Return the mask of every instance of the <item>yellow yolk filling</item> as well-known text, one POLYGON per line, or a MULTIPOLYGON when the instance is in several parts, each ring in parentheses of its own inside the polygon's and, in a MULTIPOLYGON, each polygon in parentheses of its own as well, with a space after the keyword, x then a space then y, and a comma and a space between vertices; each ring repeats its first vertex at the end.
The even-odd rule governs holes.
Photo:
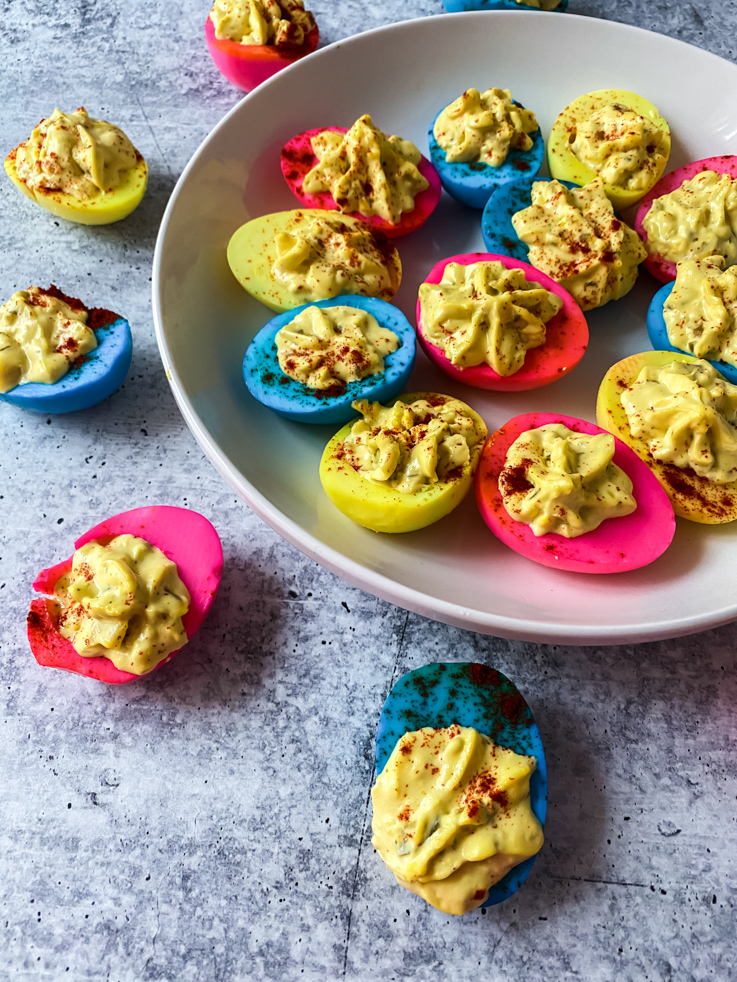
POLYGON ((272 275, 305 302, 326 299, 345 293, 377 296, 393 293, 391 275, 371 231, 357 224, 349 225, 339 217, 326 212, 324 217, 316 217, 304 228, 278 233, 274 241, 277 257, 272 268, 272 275))
POLYGON ((185 645, 188 639, 181 620, 190 605, 190 594, 178 575, 177 568, 160 550, 139 537, 126 534, 114 537, 106 546, 94 540, 75 551, 71 572, 60 578, 55 588, 55 594, 60 606, 58 631, 72 643, 77 653, 85 657, 108 657, 119 670, 141 675, 150 671, 170 654, 185 645))
POLYGON ((480 161, 492 167, 501 166, 511 149, 529 150, 533 144, 529 134, 540 129, 533 113, 519 107, 513 101, 510 90, 491 88, 482 93, 471 87, 439 114, 434 125, 433 134, 438 144, 446 152, 446 160, 451 163, 480 161))
POLYGON ((323 308, 313 306, 304 310, 293 320, 277 332, 275 340, 279 364, 284 374, 308 387, 325 390, 383 372, 385 357, 398 349, 400 341, 395 333, 381 326, 370 313, 352 307, 342 306, 323 308))
POLYGON ((469 463, 473 449, 482 437, 474 420, 463 412, 463 404, 457 400, 447 399, 436 405, 421 399, 408 405, 400 401, 389 407, 365 400, 356 401, 351 405, 364 416, 352 426, 350 434, 343 443, 343 453, 355 470, 364 478, 379 485, 409 494, 442 481, 454 472, 459 472, 469 463))
POLYGON ((737 368, 737 265, 723 270, 723 258, 714 256, 704 260, 687 260, 677 264, 677 276, 671 292, 663 306, 663 314, 670 343, 675 347, 703 359, 723 361, 737 368))
POLYGON ((477 262, 466 267, 456 263, 446 265, 440 284, 422 283, 419 293, 424 333, 428 340, 442 349, 451 363, 463 368, 487 363, 499 376, 510 376, 523 367, 526 351, 544 344, 546 336, 546 323, 558 313, 563 304, 561 299, 538 285, 527 281, 522 270, 505 268, 501 262, 477 262))
POLYGON ((642 222, 648 236, 647 247, 649 253, 674 263, 689 259, 702 259, 712 256, 722 256, 727 267, 737 263, 737 182, 727 174, 719 174, 708 170, 685 182, 671 192, 655 199, 642 222))
POLYGON ((303 190, 309 194, 329 192, 342 212, 357 212, 366 217, 377 216, 392 224, 398 224, 403 213, 414 210, 414 197, 430 184, 417 168, 422 156, 414 144, 397 136, 388 136, 376 127, 369 115, 362 115, 345 134, 325 131, 311 138, 312 149, 320 162, 304 177, 303 190))
POLYGON ((557 180, 535 182, 532 187, 532 205, 513 216, 512 223, 518 236, 529 248, 529 262, 558 282, 568 290, 584 311, 623 297, 632 288, 637 276, 637 268, 647 255, 645 248, 636 233, 616 217, 612 204, 604 192, 602 179, 597 177, 585 186, 569 190, 557 180))
POLYGON ((583 434, 571 430, 563 424, 548 424, 521 434, 508 450, 504 467, 499 475, 499 487, 505 509, 512 518, 529 525, 536 536, 554 532, 570 539, 594 530, 606 519, 628 515, 636 509, 631 480, 613 461, 615 442, 611 434, 583 434))
POLYGON ((544 832, 531 809, 529 783, 536 766, 536 758, 519 755, 498 745, 472 728, 455 725, 444 729, 424 728, 401 737, 372 790, 373 812, 373 844, 399 883, 448 914, 462 914, 484 903, 490 888, 514 866, 541 850, 544 832))
POLYGON ((53 384, 65 375, 76 360, 98 347, 94 332, 87 325, 87 312, 73 309, 63 301, 47 294, 35 286, 26 291, 19 291, 0 307, 0 393, 6 393, 21 384, 36 382, 53 384))
POLYGON ((597 110, 578 126, 570 149, 581 162, 603 178, 607 183, 633 191, 647 191, 662 170, 669 154, 670 136, 643 116, 623 105, 612 103, 597 110))
POLYGON ((119 128, 103 120, 92 119, 81 107, 75 113, 66 114, 57 109, 49 118, 42 120, 25 142, 15 150, 15 168, 19 179, 31 189, 60 191, 82 201, 113 191, 124 183, 125 177, 138 163, 139 157, 131 142, 119 128))
POLYGON ((315 20, 311 12, 305 10, 303 0, 216 0, 209 16, 215 28, 216 38, 229 40, 246 45, 279 45, 283 44, 302 45, 306 36, 315 26, 315 20))
POLYGON ((695 363, 675 361, 661 368, 650 366, 643 367, 635 381, 621 392, 621 403, 625 411, 632 436, 644 438, 652 456, 658 461, 682 468, 690 468, 699 476, 717 484, 728 484, 737 481, 737 387, 728 382, 706 360, 695 363))

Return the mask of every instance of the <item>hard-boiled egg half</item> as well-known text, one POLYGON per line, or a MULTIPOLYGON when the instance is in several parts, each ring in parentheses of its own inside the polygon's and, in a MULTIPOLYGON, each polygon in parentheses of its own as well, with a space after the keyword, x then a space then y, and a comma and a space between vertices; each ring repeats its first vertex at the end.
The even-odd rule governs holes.
POLYGON ((315 50, 319 42, 319 30, 316 23, 306 32, 300 44, 287 42, 262 44, 254 43, 244 43, 226 37, 219 37, 209 14, 204 27, 207 47, 214 63, 225 78, 240 89, 249 92, 281 70, 291 65, 315 50))
MULTIPOLYGON (((223 556, 219 536, 210 522, 201 515, 188 509, 169 506, 146 506, 121 513, 89 529, 75 543, 76 551, 90 543, 106 545, 119 536, 134 536, 161 551, 167 559, 176 565, 176 570, 189 595, 188 611, 180 618, 187 640, 191 640, 209 611, 218 589, 222 572, 223 556)), ((135 681, 143 675, 120 670, 109 657, 101 656, 90 657, 79 654, 72 643, 59 632, 60 607, 54 594, 62 578, 70 575, 74 556, 40 572, 33 584, 35 590, 48 596, 32 600, 28 618, 28 637, 35 660, 42 666, 54 667, 109 683, 118 684, 135 681)), ((95 600, 96 609, 104 614, 113 615, 124 601, 116 593, 114 580, 95 600)), ((179 649, 170 652, 150 670, 155 671, 178 654, 179 649)), ((129 572, 117 573, 125 578, 123 585, 127 590, 129 572)))
MULTIPOLYGON (((589 333, 585 316, 568 292, 543 273, 527 263, 507 255, 488 253, 473 253, 453 256, 436 264, 425 279, 426 284, 441 284, 447 267, 452 264, 468 267, 478 263, 500 263, 507 269, 521 270, 526 280, 548 291, 560 300, 562 307, 555 316, 545 324, 545 340, 542 345, 527 349, 522 366, 512 374, 500 375, 489 364, 483 363, 467 367, 455 366, 442 348, 428 337, 428 329, 423 317, 423 306, 420 298, 417 302, 418 336, 423 349, 432 362, 454 379, 479 388, 502 391, 522 391, 550 384, 570 372, 582 358, 588 345, 589 333)), ((499 339, 499 344, 504 345, 504 339, 499 339)))
POLYGON ((602 178, 596 177, 581 188, 571 182, 543 178, 502 188, 492 194, 482 214, 482 237, 489 252, 507 254, 536 266, 564 286, 583 310, 590 310, 621 298, 631 290, 637 279, 639 265, 645 259, 646 251, 638 235, 619 218, 604 190, 602 178))
MULTIPOLYGON (((502 162, 493 165, 475 155, 477 159, 447 160, 448 154, 435 137, 435 129, 438 118, 445 112, 445 107, 437 113, 429 129, 428 138, 431 160, 446 191, 457 200, 473 208, 483 209, 492 193, 501 187, 522 182, 537 175, 545 159, 545 144, 540 127, 527 135, 531 141, 530 149, 523 149, 510 145, 502 162)), ((493 139, 502 127, 509 131, 510 123, 507 117, 500 124, 494 113, 488 112, 492 119, 490 130, 493 139)), ((480 107, 476 101, 470 115, 470 132, 475 134, 481 130, 474 114, 480 107)), ((476 100, 485 98, 474 90, 463 94, 462 100, 473 95, 476 100)), ((519 103, 515 103, 518 109, 524 109, 519 103)))
MULTIPOLYGON (((305 131, 291 138, 281 151, 281 169, 288 186, 292 192, 306 208, 340 211, 362 221, 391 238, 402 236, 414 231, 426 222, 440 199, 441 185, 439 176, 435 168, 427 158, 421 156, 416 169, 429 185, 413 195, 412 207, 402 211, 395 221, 377 214, 367 214, 357 210, 347 210, 339 204, 328 190, 309 192, 304 189, 305 177, 321 162, 313 150, 312 139, 323 133, 346 135, 350 130, 341 127, 329 126, 305 131)), ((370 181, 370 176, 375 170, 374 166, 362 168, 360 163, 351 162, 364 176, 364 182, 370 181)), ((366 207, 371 208, 376 189, 368 188, 361 196, 366 207)), ((378 184, 385 186, 387 179, 385 175, 378 184)), ((362 117, 360 122, 371 117, 362 117)), ((406 204, 410 203, 408 194, 406 204)))
MULTIPOLYGON (((656 292, 648 308, 647 317, 647 328, 648 336, 654 350, 691 353, 672 344, 669 338, 667 325, 664 314, 664 306, 673 291, 674 284, 670 282, 665 284, 656 292)), ((709 362, 731 383, 737 385, 737 367, 723 360, 709 358, 709 362)))
MULTIPOLYGON (((662 369, 675 362, 682 362, 688 365, 698 365, 701 361, 685 353, 670 350, 642 352, 621 360, 608 370, 598 391, 596 413, 598 423, 628 445, 652 471, 669 497, 676 515, 704 524, 720 524, 737 519, 737 480, 725 483, 716 483, 698 474, 690 467, 681 467, 657 458, 652 454, 646 436, 633 436, 627 413, 622 403, 622 394, 633 385, 644 368, 662 369)), ((695 434, 696 448, 701 447, 705 453, 704 441, 708 434, 708 428, 704 428, 702 432, 695 434)), ((680 419, 685 434, 690 411, 687 405, 680 419)), ((671 413, 671 422, 678 428, 679 417, 674 404, 671 413)), ((714 420, 713 424, 717 431, 724 425, 714 420)), ((665 403, 662 408, 668 410, 665 403)))
POLYGON ((370 403, 366 410, 376 418, 371 424, 359 419, 345 425, 329 442, 322 456, 319 473, 323 488, 334 505, 347 517, 361 526, 377 532, 398 533, 417 530, 437 522, 458 506, 470 489, 487 430, 483 419, 465 403, 442 394, 421 392, 401 395, 386 408, 370 403), (438 426, 441 438, 450 438, 444 451, 433 443, 432 428, 438 426), (443 455, 449 452, 460 454, 458 465, 447 457, 447 471, 438 475, 443 455), (394 420, 385 428, 380 419, 393 411, 406 418, 406 433, 404 422, 394 420), (423 456, 433 474, 423 473, 413 461, 413 449, 415 458, 423 456), (446 412, 455 417, 446 429, 440 425, 446 412), (361 460, 366 464, 364 474, 358 466, 361 460), (397 486, 398 481, 409 487, 404 490, 397 486), (401 482, 397 471, 405 471, 401 482), (374 455, 375 468, 369 463, 374 455))
MULTIPOLYGON (((530 525, 511 516, 505 507, 500 486, 500 479, 510 447, 525 432, 551 424, 561 423, 570 430, 589 435, 606 433, 600 427, 583 420, 551 413, 531 413, 515 417, 490 436, 483 451, 476 477, 476 500, 483 519, 500 541, 528 559, 553 568, 582 573, 612 573, 629 571, 651 563, 663 553, 672 540, 675 530, 673 510, 666 495, 647 467, 625 443, 616 438, 613 462, 631 479, 636 508, 631 514, 607 519, 593 530, 572 539, 553 532, 536 536, 530 525)), ((526 474, 518 474, 515 482, 523 491, 530 492, 534 489, 526 474)))
MULTIPOLYGON (((410 324, 398 308, 377 298, 347 295, 306 305, 273 318, 259 331, 247 349, 243 364, 244 380, 251 394, 261 403, 280 415, 300 422, 341 425, 356 416, 351 404, 354 400, 365 399, 387 402, 397 396, 407 383, 415 361, 415 333, 410 324), (373 317, 381 328, 396 335, 400 345, 384 357, 383 370, 341 385, 319 388, 303 384, 281 370, 277 351, 276 336, 282 328, 288 327, 297 316, 312 307, 365 312, 373 317)), ((321 357, 312 348, 308 356, 314 368, 321 357)), ((341 356, 349 363, 354 360, 348 349, 341 356)), ((327 351, 326 362, 337 357, 332 351, 327 351)))
POLYGON ((635 93, 618 89, 606 89, 588 93, 577 98, 560 113, 552 127, 548 143, 547 159, 552 177, 583 186, 600 174, 604 179, 604 191, 617 209, 624 209, 636 203, 655 185, 666 167, 670 151, 670 131, 667 123, 652 103, 635 93), (585 130, 586 125, 591 125, 591 134, 585 130), (586 141, 579 147, 578 140, 586 141))
POLYGON ((427 665, 403 675, 394 685, 384 705, 377 730, 375 755, 377 782, 372 792, 374 843, 390 867, 400 883, 441 910, 458 914, 500 903, 514 894, 529 876, 542 840, 542 828, 546 820, 548 785, 546 763, 541 737, 530 708, 514 684, 505 675, 486 665, 464 662, 427 665), (422 786, 430 785, 424 802, 417 809, 411 808, 414 752, 431 750, 436 731, 447 729, 457 736, 443 761, 431 772, 420 765, 422 786), (508 750, 520 757, 512 758, 515 774, 509 782, 473 773, 473 734, 466 727, 494 742, 499 758, 509 759, 508 750), (453 759, 452 789, 459 788, 457 841, 449 837, 451 815, 438 799, 443 789, 433 783, 432 772, 438 782, 450 780, 441 769, 449 752, 453 759), (488 868, 501 860, 513 841, 524 854, 515 856, 516 864, 498 880, 488 868), (406 798, 391 799, 392 766, 407 777, 406 798), (494 828, 497 841, 480 844, 487 828, 494 828), (411 881, 401 875, 409 869, 416 875, 411 881), (455 858, 450 854, 457 845, 462 847, 455 858), (461 757, 455 757, 454 743, 458 743, 461 757), (418 859, 424 872, 418 874, 418 859))
POLYGON ((255 298, 277 312, 291 310, 306 303, 349 293, 389 300, 395 295, 401 281, 401 263, 397 250, 384 234, 374 230, 366 223, 350 216, 314 209, 300 209, 261 216, 243 225, 231 237, 227 249, 228 263, 237 280, 255 298), (340 240, 334 259, 326 255, 326 249, 340 240))
POLYGON ((675 213, 664 221, 664 228, 672 238, 674 251, 670 258, 665 258, 649 238, 646 224, 653 205, 658 199, 679 191, 684 184, 707 172, 737 181, 737 155, 721 155, 695 161, 678 168, 661 178, 640 203, 634 225, 635 229, 644 242, 647 249, 647 257, 644 264, 656 279, 665 283, 676 280, 676 262, 688 258, 699 259, 719 251, 718 239, 723 238, 732 254, 727 265, 731 265, 737 257, 734 242, 734 230, 722 202, 715 201, 711 207, 708 202, 693 202, 693 207, 684 209, 681 218, 675 213), (702 234, 710 236, 703 248, 699 245, 702 234), (713 230, 714 240, 710 237, 713 230))
POLYGON ((110 224, 122 220, 138 206, 146 189, 148 176, 147 163, 120 128, 103 120, 91 118, 81 106, 76 112, 69 114, 57 110, 38 124, 29 138, 10 152, 5 159, 5 170, 15 186, 27 197, 56 216, 73 222, 90 225, 110 224))
MULTIPOLYGON (((120 387, 128 372, 132 358, 132 339, 130 327, 126 319, 104 308, 87 308, 82 302, 63 293, 53 285, 40 293, 53 298, 58 298, 73 309, 87 313, 87 325, 93 332, 98 346, 77 358, 70 356, 70 369, 54 383, 32 381, 19 384, 5 392, 0 392, 0 400, 22 408, 53 414, 71 412, 88 408, 108 397, 120 387)), ((0 365, 4 359, 0 349, 0 365)))

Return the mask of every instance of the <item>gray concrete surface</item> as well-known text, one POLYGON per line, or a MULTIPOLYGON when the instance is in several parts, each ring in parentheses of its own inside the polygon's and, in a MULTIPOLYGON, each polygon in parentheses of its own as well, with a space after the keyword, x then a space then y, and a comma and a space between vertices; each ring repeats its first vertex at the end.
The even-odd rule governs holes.
MULTIPOLYGON (((726 980, 735 977, 737 738, 736 625, 677 641, 597 649, 533 645, 486 638, 424 620, 351 588, 285 544, 225 488, 180 418, 161 367, 153 335, 150 294, 151 261, 158 225, 175 181, 200 141, 240 96, 214 69, 201 36, 207 3, 152 4, 139 0, 0 0, 0 112, 3 155, 57 104, 119 121, 150 163, 151 189, 139 210, 122 224, 93 230, 66 224, 25 203, 6 180, 0 181, 0 294, 51 281, 90 304, 119 309, 134 326, 135 352, 131 375, 117 395, 89 412, 51 419, 0 405, 0 980, 127 982, 245 980, 564 980, 726 980), (546 845, 525 888, 505 905, 453 920, 396 888, 369 843, 374 728, 385 696, 399 674, 432 660, 480 660, 515 679, 534 709, 547 748, 551 793, 546 845), (172 665, 143 683, 114 688, 37 666, 28 649, 23 627, 35 572, 68 554, 74 536, 108 514, 153 501, 191 506, 209 516, 223 536, 226 561, 222 589, 203 631, 172 665)), ((634 23, 676 36, 733 60, 737 4, 571 0, 570 11, 634 23)), ((394 20, 442 12, 437 0, 313 2, 325 43, 394 20)))

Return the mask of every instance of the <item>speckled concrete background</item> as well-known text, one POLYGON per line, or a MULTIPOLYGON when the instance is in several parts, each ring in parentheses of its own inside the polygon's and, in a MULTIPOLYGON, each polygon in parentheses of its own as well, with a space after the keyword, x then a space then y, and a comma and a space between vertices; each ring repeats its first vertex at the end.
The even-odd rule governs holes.
MULTIPOLYGON (((49 281, 93 304, 122 310, 134 326, 134 369, 119 394, 87 413, 52 419, 0 409, 0 663, 0 980, 208 981, 249 979, 556 980, 734 979, 735 975, 737 736, 736 626, 668 643, 597 649, 529 645, 486 638, 426 621, 352 589, 286 545, 225 488, 186 430, 161 371, 150 316, 150 265, 158 224, 177 177, 203 137, 239 97, 209 61, 202 36, 207 3, 150 4, 140 0, 0 0, 0 112, 3 153, 26 137, 32 125, 53 108, 84 106, 121 124, 149 161, 152 182, 143 206, 123 224, 92 230, 55 221, 0 182, 0 294, 49 281), (428 661, 445 659, 491 663, 516 681, 536 713, 548 754, 551 794, 546 846, 524 890, 503 906, 451 920, 395 887, 369 844, 373 737, 383 699, 397 676, 428 661), (24 623, 34 573, 69 552, 73 538, 99 518, 148 501, 192 506, 210 516, 225 541, 226 575, 206 628, 174 663, 144 683, 110 688, 36 666, 25 642, 24 623)), ((735 0, 688 3, 571 0, 570 11, 654 28, 734 59, 735 0)), ((313 2, 326 44, 363 28, 442 11, 437 1, 313 2)))

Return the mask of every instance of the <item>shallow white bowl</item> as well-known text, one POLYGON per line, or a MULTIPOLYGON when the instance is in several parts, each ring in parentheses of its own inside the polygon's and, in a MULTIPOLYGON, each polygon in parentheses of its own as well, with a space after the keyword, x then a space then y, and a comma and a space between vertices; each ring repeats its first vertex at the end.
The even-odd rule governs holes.
MULTIPOLYGON (((435 113, 469 87, 511 87, 514 97, 536 113, 546 137, 556 116, 574 97, 599 88, 627 88, 652 100, 670 123, 674 138, 670 169, 692 159, 737 151, 737 67, 701 50, 624 25, 559 13, 498 12, 445 15, 398 24, 334 44, 283 72, 245 98, 206 139, 182 175, 165 214, 157 244, 153 283, 154 316, 162 359, 182 413, 203 450, 230 486, 277 532, 322 565, 369 592, 424 615, 478 631, 516 639, 587 644, 645 640, 680 635, 723 623, 737 617, 737 597, 731 575, 737 560, 737 528, 701 526, 680 520, 674 544, 659 561, 638 572, 604 576, 568 574, 535 565, 505 548, 482 523, 472 497, 437 526, 402 536, 379 535, 356 526, 337 512, 321 490, 317 464, 331 431, 282 420, 254 401, 243 384, 240 365, 249 340, 272 315, 239 287, 226 262, 226 244, 237 227, 254 216, 297 207, 278 168, 280 147, 297 132, 322 125, 348 126, 366 111, 383 130, 410 138, 426 153, 426 130, 435 113)), ((594 420, 597 387, 608 366, 627 354, 649 349, 644 314, 657 285, 645 272, 630 296, 590 315, 591 345, 580 366, 560 382, 533 392, 507 396, 453 385, 420 355, 410 388, 443 390, 466 400, 483 415, 491 431, 522 411, 555 411, 594 420)), ((444 197, 425 228, 398 242, 405 275, 396 302, 413 322, 416 291, 425 274, 441 257, 483 249, 479 214, 444 197)))

